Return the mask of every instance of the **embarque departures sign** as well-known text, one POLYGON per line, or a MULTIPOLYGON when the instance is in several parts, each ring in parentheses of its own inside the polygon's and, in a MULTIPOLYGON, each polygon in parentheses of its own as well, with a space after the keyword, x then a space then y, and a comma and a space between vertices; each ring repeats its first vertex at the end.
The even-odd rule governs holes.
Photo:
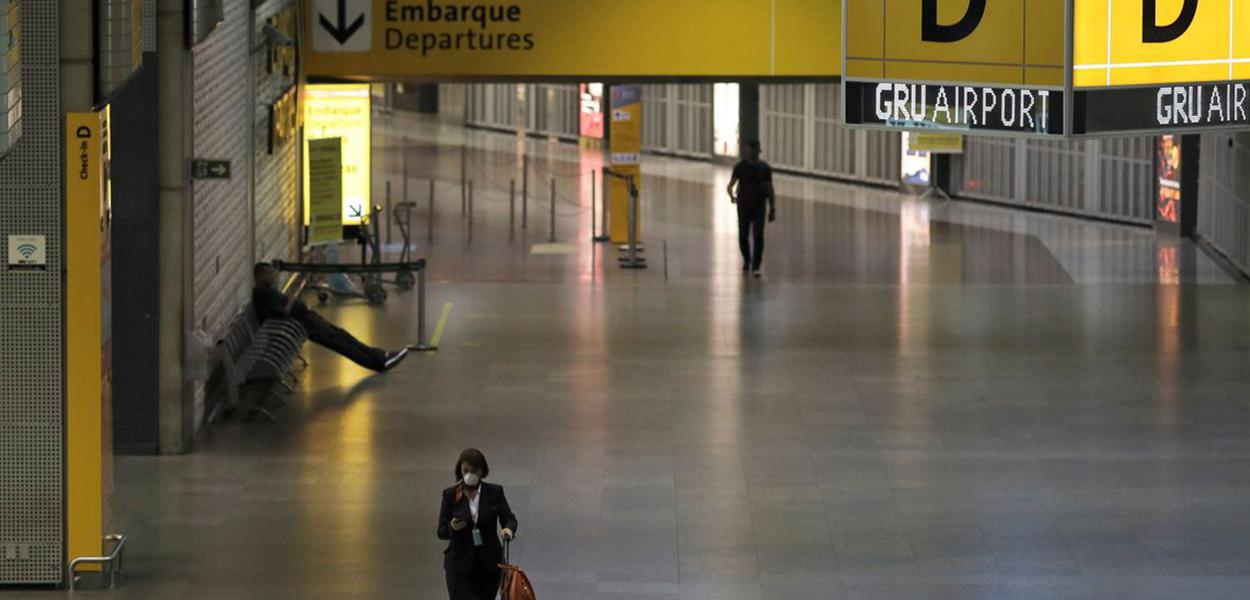
POLYGON ((536 78, 597 79, 786 77, 831 78, 840 75, 841 8, 835 0, 533 0, 305 0, 304 71, 312 79, 406 80, 520 80, 536 78))
POLYGON ((866 0, 844 4, 844 81, 848 124, 888 129, 939 130, 1022 136, 1076 136, 1250 128, 1250 0, 866 0))

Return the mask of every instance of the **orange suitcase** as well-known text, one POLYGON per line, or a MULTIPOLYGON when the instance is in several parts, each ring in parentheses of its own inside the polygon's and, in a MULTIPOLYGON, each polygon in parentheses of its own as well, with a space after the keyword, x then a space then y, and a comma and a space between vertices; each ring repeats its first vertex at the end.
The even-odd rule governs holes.
POLYGON ((510 564, 510 542, 505 542, 505 555, 504 564, 499 565, 503 572, 500 585, 499 600, 536 600, 534 589, 527 576, 520 567, 510 564))

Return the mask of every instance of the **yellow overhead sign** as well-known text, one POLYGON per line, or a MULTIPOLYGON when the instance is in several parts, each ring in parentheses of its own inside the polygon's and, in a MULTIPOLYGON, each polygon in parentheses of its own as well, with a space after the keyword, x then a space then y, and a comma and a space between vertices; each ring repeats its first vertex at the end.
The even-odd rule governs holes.
POLYGON ((837 0, 632 0, 626 4, 616 0, 515 0, 493 4, 462 0, 305 0, 304 69, 309 76, 372 79, 476 77, 487 78, 564 77, 585 79, 622 77, 834 77, 840 74, 841 9, 837 0))
POLYGON ((1076 88, 1250 80, 1250 0, 1075 0, 1074 30, 1074 83, 1076 88))
POLYGON ((902 130, 935 130, 1041 136, 1114 135, 1250 128, 1250 0, 856 0, 845 2, 844 113, 848 124, 902 130))
POLYGON ((1007 85, 1062 86, 1064 82, 1064 3, 1018 0, 854 0, 846 3, 846 78, 958 82, 1007 85))
POLYGON ((304 111, 303 194, 305 225, 309 225, 311 184, 309 178, 311 172, 309 140, 332 138, 340 138, 342 146, 342 219, 344 225, 360 224, 363 217, 367 217, 371 199, 371 107, 370 86, 366 84, 338 84, 334 85, 306 85, 304 111))

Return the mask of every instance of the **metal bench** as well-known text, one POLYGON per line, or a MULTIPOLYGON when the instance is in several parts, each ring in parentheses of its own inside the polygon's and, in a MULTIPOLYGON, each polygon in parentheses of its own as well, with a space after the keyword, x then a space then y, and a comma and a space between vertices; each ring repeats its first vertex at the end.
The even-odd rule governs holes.
POLYGON ((276 422, 276 418, 266 406, 271 400, 284 405, 285 399, 278 390, 283 389, 292 394, 297 379, 292 371, 298 362, 307 367, 307 361, 299 354, 308 337, 303 326, 292 320, 270 320, 260 323, 250 302, 233 320, 225 336, 217 344, 217 357, 224 371, 226 388, 226 399, 215 406, 207 419, 209 425, 214 425, 225 411, 243 409, 263 416, 271 422, 276 422))

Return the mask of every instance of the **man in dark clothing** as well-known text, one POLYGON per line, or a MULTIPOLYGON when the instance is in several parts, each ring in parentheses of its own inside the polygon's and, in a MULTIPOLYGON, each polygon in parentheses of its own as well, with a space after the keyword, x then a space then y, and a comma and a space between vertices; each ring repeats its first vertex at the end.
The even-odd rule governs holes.
POLYGON ((756 278, 760 277, 764 247, 765 219, 772 223, 776 218, 776 206, 771 167, 760 159, 761 147, 758 141, 749 139, 744 146, 744 159, 735 165, 728 190, 731 201, 737 204, 739 220, 739 242, 744 261, 744 271, 749 271, 756 278))
POLYGON ((252 295, 253 306, 257 317, 261 322, 271 319, 291 319, 301 324, 312 341, 349 359, 361 366, 379 372, 388 371, 400 363, 408 355, 408 349, 391 352, 368 346, 343 329, 331 324, 296 298, 287 298, 277 287, 278 272, 272 265, 261 263, 254 266, 254 289, 252 295))

